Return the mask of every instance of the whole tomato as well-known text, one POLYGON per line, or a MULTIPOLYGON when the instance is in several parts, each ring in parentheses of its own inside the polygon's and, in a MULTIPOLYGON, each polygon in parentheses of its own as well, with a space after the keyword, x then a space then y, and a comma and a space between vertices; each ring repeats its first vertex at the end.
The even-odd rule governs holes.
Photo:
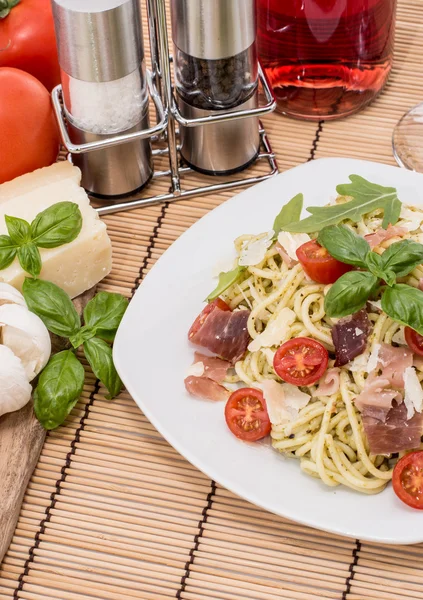
POLYGON ((0 67, 12 67, 26 71, 41 81, 49 91, 60 83, 60 74, 51 5, 51 0, 0 0, 0 67))
POLYGON ((23 174, 51 164, 56 160, 60 144, 58 130, 49 94, 45 87, 35 77, 21 70, 5 67, 0 69, 0 184, 23 174))

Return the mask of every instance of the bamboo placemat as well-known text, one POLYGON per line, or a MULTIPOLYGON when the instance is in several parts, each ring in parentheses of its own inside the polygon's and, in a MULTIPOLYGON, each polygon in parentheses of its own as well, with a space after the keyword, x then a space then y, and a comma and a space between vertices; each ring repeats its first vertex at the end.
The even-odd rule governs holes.
MULTIPOLYGON (((174 597, 189 600, 262 600, 284 599, 390 600, 423 598, 423 544, 405 547, 363 543, 307 528, 260 510, 210 481, 173 450, 159 435, 125 392, 114 402, 106 401, 103 388, 90 376, 81 400, 62 427, 48 436, 37 467, 27 490, 16 531, 0 572, 0 600, 23 599, 33 600, 132 599, 163 600, 174 597)), ((399 0, 395 68, 385 92, 369 109, 344 121, 316 124, 297 122, 273 114, 264 120, 282 170, 315 158, 327 156, 350 156, 394 164, 390 144, 392 129, 403 112, 423 98, 423 20, 421 0, 399 0)), ((155 261, 185 229, 207 212, 232 195, 225 193, 105 217, 114 246, 114 271, 99 287, 131 296, 155 261)), ((162 182, 151 191, 164 191, 169 184, 162 182)))

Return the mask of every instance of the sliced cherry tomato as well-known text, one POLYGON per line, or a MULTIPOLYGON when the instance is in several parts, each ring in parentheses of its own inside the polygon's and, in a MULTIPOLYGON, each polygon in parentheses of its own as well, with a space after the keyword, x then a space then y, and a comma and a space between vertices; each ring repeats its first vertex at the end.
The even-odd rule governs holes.
POLYGON ((245 441, 256 441, 265 437, 271 432, 271 425, 262 391, 252 388, 241 388, 231 394, 225 408, 225 417, 227 425, 233 434, 238 438, 245 441))
POLYGON ((394 491, 399 498, 410 507, 423 510, 423 451, 417 451, 407 454, 399 460, 394 469, 393 474, 393 487, 394 491))
POLYGON ((299 337, 288 341, 279 347, 274 357, 273 367, 278 376, 287 382, 299 386, 310 386, 320 379, 326 370, 328 362, 328 352, 324 346, 319 342, 313 339, 305 337, 299 337))
POLYGON ((229 311, 231 310, 227 303, 222 300, 221 298, 217 298, 212 302, 207 305, 197 317, 191 327, 188 333, 188 339, 190 340, 200 329, 202 327, 208 316, 214 309, 218 308, 224 311, 229 311))
POLYGON ((414 330, 407 326, 404 328, 405 339, 410 349, 416 354, 423 356, 423 336, 418 333, 414 330))
POLYGON ((317 283, 327 284, 334 283, 340 276, 353 269, 351 265, 344 264, 332 257, 326 249, 318 244, 316 240, 312 240, 304 244, 299 247, 296 252, 298 259, 307 275, 317 283))

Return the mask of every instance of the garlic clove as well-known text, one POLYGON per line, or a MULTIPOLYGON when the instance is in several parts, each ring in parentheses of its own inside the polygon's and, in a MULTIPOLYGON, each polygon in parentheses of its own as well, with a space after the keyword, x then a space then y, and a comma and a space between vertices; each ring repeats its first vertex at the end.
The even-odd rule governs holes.
POLYGON ((24 367, 21 361, 8 347, 0 345, 0 417, 4 414, 19 410, 28 403, 31 397, 32 387, 27 379, 24 367))
POLYGON ((19 291, 9 284, 0 281, 0 306, 7 304, 15 304, 27 308, 26 302, 23 296, 19 291))
POLYGON ((37 376, 47 363, 51 354, 51 341, 49 333, 44 324, 39 317, 22 306, 10 304, 5 304, 0 307, 0 343, 7 347, 21 360, 27 376, 27 380, 31 381, 37 376))

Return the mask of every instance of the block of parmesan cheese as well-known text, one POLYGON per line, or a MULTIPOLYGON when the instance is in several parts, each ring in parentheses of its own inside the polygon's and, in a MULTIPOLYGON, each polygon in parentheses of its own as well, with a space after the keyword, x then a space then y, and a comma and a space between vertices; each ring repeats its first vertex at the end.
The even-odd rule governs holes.
MULTIPOLYGON (((109 274, 112 264, 112 250, 105 223, 100 220, 96 211, 91 207, 88 196, 80 185, 81 175, 80 170, 67 161, 63 161, 22 176, 0 185, 0 234, 8 234, 4 216, 6 215, 18 217, 31 222, 38 213, 58 202, 69 201, 79 205, 83 219, 82 229, 76 240, 54 249, 40 249, 43 267, 39 278, 51 281, 61 287, 73 298, 91 288, 109 274)), ((21 268, 17 259, 9 267, 0 271, 0 280, 8 283, 20 290, 26 275, 21 268)))

